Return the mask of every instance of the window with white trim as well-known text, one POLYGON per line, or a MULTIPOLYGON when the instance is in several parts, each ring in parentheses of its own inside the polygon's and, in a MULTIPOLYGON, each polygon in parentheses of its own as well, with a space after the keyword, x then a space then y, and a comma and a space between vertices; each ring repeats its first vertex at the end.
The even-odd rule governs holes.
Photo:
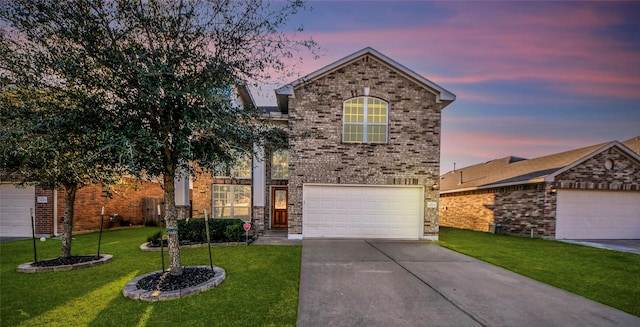
POLYGON ((366 96, 350 99, 343 102, 343 142, 348 143, 387 143, 388 133, 388 103, 382 100, 375 98, 366 96))
POLYGON ((214 184, 213 187, 213 195, 212 199, 213 205, 213 218, 237 218, 246 221, 250 221, 251 197, 251 186, 241 185, 226 185, 214 184))
POLYGON ((281 149, 272 152, 271 171, 271 179, 288 179, 288 149, 281 149))

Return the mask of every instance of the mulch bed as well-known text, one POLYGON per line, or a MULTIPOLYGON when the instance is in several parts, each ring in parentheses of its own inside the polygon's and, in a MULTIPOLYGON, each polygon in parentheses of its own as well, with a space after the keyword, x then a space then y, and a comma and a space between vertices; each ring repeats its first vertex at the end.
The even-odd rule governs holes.
POLYGON ((90 255, 92 256, 81 256, 59 257, 57 258, 44 260, 32 263, 31 266, 38 267, 51 267, 69 265, 99 260, 103 256, 90 255))
POLYGON ((153 291, 157 290, 162 291, 170 291, 183 289, 196 286, 207 281, 215 276, 215 273, 209 268, 183 268, 183 274, 179 276, 171 275, 169 271, 156 273, 156 274, 140 279, 136 285, 139 289, 143 289, 149 291, 153 291))

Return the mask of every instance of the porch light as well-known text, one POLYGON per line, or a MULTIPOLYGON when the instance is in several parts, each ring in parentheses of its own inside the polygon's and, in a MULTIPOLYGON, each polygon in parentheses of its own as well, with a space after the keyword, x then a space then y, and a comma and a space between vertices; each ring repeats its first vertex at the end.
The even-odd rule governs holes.
POLYGON ((431 186, 431 190, 437 190, 439 189, 439 185, 436 183, 435 183, 431 186))

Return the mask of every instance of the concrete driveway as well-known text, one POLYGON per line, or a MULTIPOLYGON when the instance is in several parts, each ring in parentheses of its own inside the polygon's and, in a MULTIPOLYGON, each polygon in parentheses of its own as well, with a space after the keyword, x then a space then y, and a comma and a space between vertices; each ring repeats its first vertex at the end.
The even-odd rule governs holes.
POLYGON ((377 241, 355 240, 303 240, 298 321, 298 326, 531 326, 640 326, 640 318, 547 285, 427 242, 377 241))

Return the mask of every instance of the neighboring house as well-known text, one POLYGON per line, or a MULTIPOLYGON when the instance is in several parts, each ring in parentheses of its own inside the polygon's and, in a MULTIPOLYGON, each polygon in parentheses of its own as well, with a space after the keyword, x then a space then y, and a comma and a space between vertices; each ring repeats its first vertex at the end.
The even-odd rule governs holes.
MULTIPOLYGON (((275 123, 287 126, 289 133, 289 149, 257 149, 257 155, 229 170, 210 176, 201 176, 193 181, 192 199, 194 216, 203 216, 205 210, 215 217, 236 217, 252 222, 259 234, 269 229, 286 228, 290 239, 313 238, 361 238, 438 239, 438 214, 441 111, 455 100, 455 95, 371 48, 366 48, 276 90, 278 107, 261 108, 275 123)), ((245 100, 250 100, 250 95, 245 95, 245 100)))
MULTIPOLYGON (((35 231, 37 235, 57 235, 62 229, 62 221, 64 214, 64 198, 65 194, 63 190, 47 190, 31 185, 23 187, 16 187, 11 181, 0 181, 0 237, 29 237, 33 234, 30 216, 32 208, 35 219, 35 231)), ((111 214, 117 213, 132 224, 142 225, 148 212, 145 208, 145 199, 162 199, 163 193, 160 184, 151 182, 138 182, 136 186, 130 185, 119 185, 114 187, 111 198, 106 197, 102 187, 98 185, 92 185, 79 189, 76 195, 74 222, 74 231, 98 230, 100 228, 102 207, 105 207, 104 228, 109 227, 108 221, 111 214)), ((132 180, 126 180, 130 183, 136 183, 132 180)))
POLYGON ((529 160, 513 157, 508 157, 452 171, 441 176, 440 215, 440 225, 466 229, 556 239, 640 239, 640 136, 621 143, 614 141, 529 160))

